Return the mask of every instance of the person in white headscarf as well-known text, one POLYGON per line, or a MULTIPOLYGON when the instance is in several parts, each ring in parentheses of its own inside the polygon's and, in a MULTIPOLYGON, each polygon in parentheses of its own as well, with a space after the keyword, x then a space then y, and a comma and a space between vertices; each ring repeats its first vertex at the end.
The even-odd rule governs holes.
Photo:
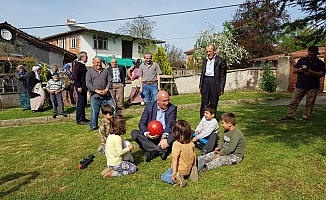
POLYGON ((30 103, 32 112, 35 112, 42 111, 43 106, 45 99, 45 93, 42 87, 42 81, 40 76, 41 68, 38 66, 33 66, 32 71, 32 72, 28 74, 27 79, 28 88, 30 96, 30 103))

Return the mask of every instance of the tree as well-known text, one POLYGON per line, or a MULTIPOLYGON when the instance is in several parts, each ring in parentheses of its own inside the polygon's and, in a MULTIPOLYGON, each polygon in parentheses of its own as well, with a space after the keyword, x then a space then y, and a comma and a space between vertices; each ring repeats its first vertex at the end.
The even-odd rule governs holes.
POLYGON ((140 15, 139 16, 135 18, 131 21, 126 22, 125 24, 121 25, 117 32, 117 33, 121 34, 128 35, 138 38, 140 38, 139 43, 139 49, 138 53, 142 56, 143 56, 145 52, 152 52, 156 51, 156 45, 153 41, 155 38, 153 34, 154 30, 155 29, 153 29, 156 24, 156 22, 154 21, 150 21, 144 17, 140 15))
POLYGON ((167 75, 172 75, 172 69, 169 62, 168 61, 167 56, 163 47, 162 46, 158 46, 158 48, 156 52, 154 52, 153 56, 152 61, 157 63, 159 65, 162 72, 162 74, 167 75))
POLYGON ((308 35, 312 35, 316 34, 316 30, 310 31, 312 30, 308 28, 302 29, 297 28, 295 31, 286 31, 284 35, 280 38, 280 42, 279 46, 280 50, 280 53, 287 53, 301 50, 309 48, 309 47, 314 45, 319 46, 324 46, 326 42, 326 36, 324 39, 320 38, 319 37, 319 42, 315 43, 314 41, 305 41, 299 38, 307 37, 308 35))
POLYGON ((185 55, 184 55, 182 50, 179 48, 173 45, 165 44, 164 47, 165 51, 167 55, 167 58, 172 68, 180 68, 185 62, 185 55))
POLYGON ((152 21, 150 21, 144 17, 140 15, 136 18, 134 18, 134 20, 126 22, 125 24, 121 25, 117 32, 117 33, 122 34, 128 35, 139 38, 144 39, 155 39, 154 35, 153 34, 154 30, 153 28, 156 24, 156 22, 152 21))
POLYGON ((297 29, 304 29, 307 27, 314 31, 314 34, 300 35, 296 38, 305 42, 312 42, 315 46, 321 39, 326 38, 326 0, 275 0, 279 8, 280 12, 283 12, 287 6, 295 7, 293 6, 299 6, 303 12, 307 14, 306 16, 291 22, 285 24, 280 28, 288 27, 290 31, 294 31, 297 29))
POLYGON ((208 23, 208 27, 206 30, 202 31, 197 35, 197 38, 196 42, 194 46, 195 50, 194 57, 195 63, 201 63, 202 59, 206 57, 206 54, 205 49, 208 43, 209 44, 213 44, 216 46, 216 50, 217 54, 225 58, 227 62, 227 65, 239 64, 244 57, 248 54, 246 50, 235 41, 234 37, 231 32, 225 29, 222 33, 216 33, 215 30, 214 26, 208 23))
POLYGON ((290 18, 285 9, 281 12, 275 3, 269 0, 264 1, 258 0, 246 0, 239 8, 230 23, 235 33, 235 38, 238 43, 246 49, 249 53, 249 58, 254 58, 266 56, 271 55, 275 52, 275 46, 278 42, 278 39, 281 33, 279 27, 290 18))

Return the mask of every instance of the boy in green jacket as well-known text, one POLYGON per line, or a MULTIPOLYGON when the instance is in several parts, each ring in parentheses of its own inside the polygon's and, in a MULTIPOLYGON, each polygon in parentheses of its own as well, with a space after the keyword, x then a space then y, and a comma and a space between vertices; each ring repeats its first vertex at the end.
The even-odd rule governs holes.
POLYGON ((225 113, 221 115, 222 128, 223 127, 225 131, 220 143, 214 152, 209 153, 203 156, 198 157, 198 171, 205 171, 213 169, 221 166, 228 165, 232 165, 240 162, 244 159, 245 140, 244 136, 240 130, 235 126, 236 122, 235 114, 231 113, 225 113))

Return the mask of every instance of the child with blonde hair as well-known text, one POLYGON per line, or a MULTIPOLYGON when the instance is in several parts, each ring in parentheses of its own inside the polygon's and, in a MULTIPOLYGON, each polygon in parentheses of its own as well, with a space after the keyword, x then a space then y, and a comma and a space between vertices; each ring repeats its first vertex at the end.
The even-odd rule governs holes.
POLYGON ((168 183, 178 185, 182 188, 187 184, 184 179, 190 178, 193 181, 198 181, 198 174, 196 164, 196 159, 195 146, 192 140, 192 135, 191 128, 188 122, 183 120, 179 120, 172 126, 172 131, 175 141, 172 146, 172 163, 171 167, 165 172, 161 175, 161 180, 168 183))

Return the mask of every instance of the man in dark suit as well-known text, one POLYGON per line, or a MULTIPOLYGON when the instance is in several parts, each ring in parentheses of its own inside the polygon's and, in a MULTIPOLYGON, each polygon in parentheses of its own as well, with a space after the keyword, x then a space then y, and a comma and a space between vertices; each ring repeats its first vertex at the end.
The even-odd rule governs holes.
POLYGON ((88 124, 89 120, 85 118, 85 109, 87 105, 87 94, 86 79, 86 75, 87 71, 86 64, 88 57, 86 52, 82 51, 78 53, 77 57, 77 61, 75 65, 73 70, 72 77, 74 81, 75 90, 76 90, 78 96, 77 100, 76 113, 76 119, 77 125, 84 125, 88 124))
POLYGON ((209 104, 213 104, 217 108, 219 96, 223 94, 226 80, 226 60, 216 54, 216 48, 214 44, 207 44, 206 49, 207 57, 203 60, 202 67, 202 72, 201 72, 199 88, 201 95, 201 97, 200 120, 204 115, 204 107, 209 104))
POLYGON ((177 107, 169 103, 169 95, 166 91, 162 90, 158 92, 156 101, 147 104, 144 110, 138 126, 140 130, 133 130, 131 134, 133 140, 137 142, 145 151, 146 162, 150 162, 151 160, 159 155, 161 156, 162 160, 166 160, 168 153, 168 148, 170 149, 174 140, 172 132, 172 127, 176 119, 177 115, 177 107), (163 134, 155 136, 150 135, 147 129, 148 124, 153 120, 157 120, 161 122, 163 126, 163 134))

